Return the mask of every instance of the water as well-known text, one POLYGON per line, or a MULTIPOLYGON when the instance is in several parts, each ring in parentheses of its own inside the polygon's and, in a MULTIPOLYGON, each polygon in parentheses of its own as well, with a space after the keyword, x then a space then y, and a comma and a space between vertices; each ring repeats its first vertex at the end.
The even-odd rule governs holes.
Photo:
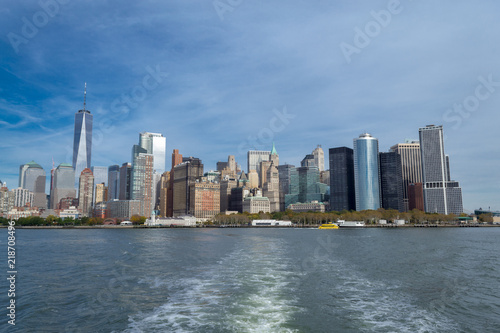
MULTIPOLYGON (((7 324, 6 310, 3 310, 0 330, 18 332, 500 332, 500 228, 458 228, 418 229, 401 229, 318 230, 314 229, 203 229, 17 230, 17 313, 15 330, 7 324)), ((3 278, 0 284, 3 304, 7 305, 7 282, 3 278)), ((7 230, 3 229, 0 240, 2 248, 6 248, 7 230)))

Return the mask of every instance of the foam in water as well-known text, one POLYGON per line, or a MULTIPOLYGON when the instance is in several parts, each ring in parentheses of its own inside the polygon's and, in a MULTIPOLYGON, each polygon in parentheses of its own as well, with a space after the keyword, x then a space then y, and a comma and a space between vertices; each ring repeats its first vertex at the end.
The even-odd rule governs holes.
POLYGON ((157 278, 142 279, 141 283, 147 283, 153 288, 167 288, 173 292, 170 296, 168 302, 157 308, 152 313, 140 314, 131 317, 128 332, 159 330, 181 332, 201 331, 234 332, 294 332, 285 326, 292 314, 300 309, 295 305, 294 291, 289 282, 292 273, 288 270, 287 259, 281 247, 276 244, 280 241, 270 242, 263 242, 259 239, 250 239, 240 245, 240 249, 228 255, 216 264, 205 268, 204 274, 200 277, 163 281, 157 278))

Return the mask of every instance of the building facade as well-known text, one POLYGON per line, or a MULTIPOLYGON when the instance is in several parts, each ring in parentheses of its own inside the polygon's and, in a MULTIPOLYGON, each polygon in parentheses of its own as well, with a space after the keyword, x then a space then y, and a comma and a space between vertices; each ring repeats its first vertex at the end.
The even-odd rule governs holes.
POLYGON ((110 200, 119 199, 120 185, 120 166, 118 165, 112 165, 108 167, 107 185, 108 183, 107 189, 108 187, 108 195, 107 200, 110 200))
POLYGON ((204 182, 197 182, 191 185, 190 194, 190 203, 191 207, 190 208, 189 215, 195 216, 198 219, 204 219, 204 220, 213 218, 216 215, 220 213, 220 184, 206 181, 204 182))
POLYGON ((367 133, 363 133, 357 138, 353 140, 354 146, 353 152, 354 160, 355 193, 356 201, 356 211, 369 210, 376 210, 380 208, 381 201, 380 198, 380 179, 378 151, 378 140, 367 133))
POLYGON ((405 212, 412 209, 409 206, 409 184, 416 183, 422 183, 422 171, 421 158, 420 145, 419 141, 406 140, 406 142, 393 145, 390 150, 399 154, 401 162, 401 166, 403 187, 403 203, 405 212))
POLYGON ((320 144, 313 150, 312 155, 314 156, 314 160, 315 164, 318 168, 320 172, 325 171, 325 166, 324 168, 325 163, 324 156, 324 152, 320 144))
POLYGON ((46 176, 45 172, 41 166, 33 161, 20 166, 19 181, 19 187, 26 189, 33 192, 34 197, 33 202, 33 206, 38 208, 43 209, 47 208, 47 197, 45 192, 46 180, 46 176))
POLYGON ((91 167, 92 134, 93 116, 88 109, 86 111, 86 83, 85 85, 84 102, 83 109, 78 111, 75 115, 74 137, 73 148, 73 159, 72 166, 74 170, 74 187, 78 186, 80 175, 83 169, 91 167))
POLYGON ((200 159, 191 157, 183 158, 183 162, 177 165, 173 169, 173 216, 175 217, 185 215, 189 215, 191 204, 191 192, 190 194, 191 185, 195 184, 197 180, 200 180, 203 175, 203 165, 200 159))
POLYGON ((121 167, 120 166, 119 187, 119 195, 118 199, 121 200, 130 200, 131 186, 131 164, 127 162, 128 163, 123 163, 121 167))
POLYGON ((143 132, 139 134, 139 146, 146 150, 146 154, 152 154, 154 157, 154 161, 153 170, 161 175, 166 169, 166 138, 162 134, 158 133, 143 132))
POLYGON ((141 202, 140 216, 150 217, 154 208, 153 185, 153 168, 154 158, 152 154, 139 153, 135 158, 132 169, 131 180, 131 200, 137 200, 141 202))
POLYGON ((330 183, 330 210, 335 211, 350 211, 356 209, 355 184, 354 169, 354 158, 353 149, 346 147, 329 148, 329 161, 330 183))
POLYGON ((444 147, 443 130, 442 126, 429 125, 419 129, 423 183, 424 207, 426 212, 435 213, 448 214, 452 213, 458 215, 463 212, 462 196, 462 192, 458 182, 450 180, 449 159, 444 152, 444 147))
POLYGON ((91 169, 87 168, 82 171, 80 176, 79 183, 78 209, 81 211, 82 215, 87 217, 92 216, 92 212, 94 191, 94 177, 91 169))
POLYGON ((403 186, 401 166, 401 159, 398 153, 394 152, 381 152, 379 155, 380 175, 381 199, 382 208, 397 210, 401 212, 405 211, 403 199, 403 186))
POLYGON ((50 195, 51 199, 51 209, 57 209, 60 199, 69 197, 74 198, 77 198, 76 192, 75 185, 74 187, 75 173, 74 168, 68 164, 62 163, 54 170, 53 187, 50 195))

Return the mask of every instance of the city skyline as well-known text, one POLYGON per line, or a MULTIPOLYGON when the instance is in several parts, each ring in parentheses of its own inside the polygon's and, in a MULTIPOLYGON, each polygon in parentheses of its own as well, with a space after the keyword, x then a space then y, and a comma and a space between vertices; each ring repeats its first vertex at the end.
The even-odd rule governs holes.
POLYGON ((45 10, 38 4, 11 4, 1 11, 2 45, 5 55, 1 62, 0 126, 4 139, 1 145, 0 179, 13 189, 18 182, 18 166, 35 160, 47 173, 47 192, 52 162, 72 164, 74 115, 82 106, 82 83, 87 82, 87 106, 94 115, 92 157, 92 166, 120 165, 130 161, 130 150, 141 132, 163 133, 167 141, 167 155, 176 148, 185 156, 199 156, 208 171, 231 155, 244 167, 248 150, 255 149, 267 151, 275 141, 282 162, 296 165, 319 144, 325 149, 344 146, 352 147, 352 140, 365 131, 378 138, 381 153, 408 139, 418 139, 418 128, 431 124, 444 125, 446 152, 452 160, 451 173, 463 189, 464 208, 468 211, 481 207, 498 209, 500 177, 496 167, 499 149, 490 138, 497 120, 495 111, 500 103, 499 74, 494 49, 497 3, 483 3, 476 6, 446 2, 430 6, 423 3, 401 2, 400 10, 363 48, 355 45, 356 32, 375 20, 372 14, 387 10, 387 1, 368 4, 287 3, 282 5, 244 2, 221 15, 210 2, 195 2, 187 4, 159 4, 153 7, 131 2, 112 15, 113 8, 96 2, 91 6, 78 3, 59 4, 56 13, 30 37, 23 36, 23 17, 32 23, 34 14, 45 10), (342 43, 356 46, 359 52, 351 54, 349 63, 341 49, 342 43), (14 47, 8 33, 16 34, 27 40, 14 47), (466 27, 461 23, 465 14, 471 18, 466 27), (81 25, 72 25, 79 13, 81 25), (58 43, 67 39, 63 52, 58 43), (296 17, 302 23, 291 22, 289 17, 296 17), (452 13, 443 20, 443 11, 452 13), (481 101, 475 110, 473 101, 481 101))

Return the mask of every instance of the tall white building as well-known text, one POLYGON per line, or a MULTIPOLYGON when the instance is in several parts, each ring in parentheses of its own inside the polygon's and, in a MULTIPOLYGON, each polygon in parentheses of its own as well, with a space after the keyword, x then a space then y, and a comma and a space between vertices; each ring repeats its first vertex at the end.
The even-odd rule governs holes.
POLYGON ((315 164, 319 169, 320 172, 325 170, 324 164, 324 152, 320 144, 313 150, 312 155, 314 156, 314 160, 315 164))
POLYGON ((166 171, 166 138, 162 134, 158 133, 143 132, 139 134, 139 146, 146 150, 146 154, 152 154, 154 157, 154 161, 153 170, 160 174, 166 171))
POLYGON ((47 197, 45 191, 46 180, 46 176, 45 172, 41 166, 33 161, 20 166, 19 179, 19 187, 31 191, 34 195, 33 206, 40 208, 47 208, 47 197))
POLYGON ((442 126, 429 125, 419 129, 421 157, 423 180, 424 208, 426 212, 435 213, 448 214, 452 213, 458 215, 463 213, 462 192, 458 182, 450 180, 449 160, 448 156, 444 154, 444 147, 443 130, 442 126))

